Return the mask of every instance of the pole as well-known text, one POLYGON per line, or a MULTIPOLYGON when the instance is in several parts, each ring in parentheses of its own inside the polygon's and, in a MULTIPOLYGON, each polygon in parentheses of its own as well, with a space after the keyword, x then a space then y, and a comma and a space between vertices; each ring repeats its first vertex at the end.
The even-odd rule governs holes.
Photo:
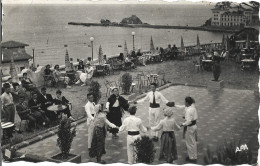
POLYGON ((34 49, 32 49, 33 53, 33 67, 35 67, 35 60, 34 49))
POLYGON ((133 37, 133 52, 135 50, 134 43, 134 34, 133 37))
POLYGON ((92 53, 92 62, 93 60, 93 41, 91 41, 92 53))

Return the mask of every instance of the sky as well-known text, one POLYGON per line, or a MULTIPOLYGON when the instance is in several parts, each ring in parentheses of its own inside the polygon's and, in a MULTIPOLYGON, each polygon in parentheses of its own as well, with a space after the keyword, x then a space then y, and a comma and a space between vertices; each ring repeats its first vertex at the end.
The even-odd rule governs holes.
MULTIPOLYGON (((191 4, 191 2, 201 2, 203 1, 198 0, 191 0, 189 1, 183 0, 143 0, 2 0, 2 3, 5 4, 160 4, 164 3, 185 4, 191 4)), ((209 1, 205 1, 202 2, 208 3, 215 3, 221 1, 219 0, 211 0, 209 1)), ((237 0, 231 0, 229 1, 236 2, 245 2, 247 1, 237 0)), ((192 3, 193 5, 197 3, 192 3)))

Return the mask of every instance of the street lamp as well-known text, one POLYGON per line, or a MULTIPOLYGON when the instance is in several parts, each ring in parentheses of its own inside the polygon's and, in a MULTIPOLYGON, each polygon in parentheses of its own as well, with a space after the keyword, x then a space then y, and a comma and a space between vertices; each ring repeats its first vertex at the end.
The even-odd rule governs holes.
POLYGON ((133 40, 133 52, 135 49, 134 44, 134 40, 135 32, 132 32, 133 40))
POLYGON ((91 44, 92 52, 92 62, 93 60, 93 45, 94 37, 90 37, 91 44))

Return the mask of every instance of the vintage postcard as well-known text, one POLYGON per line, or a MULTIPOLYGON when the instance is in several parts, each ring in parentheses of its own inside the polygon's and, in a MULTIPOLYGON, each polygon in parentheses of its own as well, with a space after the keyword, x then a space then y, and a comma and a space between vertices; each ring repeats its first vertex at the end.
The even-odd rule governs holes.
POLYGON ((257 164, 259 145, 258 141, 259 123, 258 111, 259 105, 259 2, 255 1, 170 1, 152 0, 148 1, 126 0, 119 1, 113 0, 104 1, 98 0, 2 0, 1 79, 2 83, 1 94, 1 156, 3 165, 38 164, 70 163, 93 164, 128 164, 143 163, 152 165, 165 163, 178 165, 187 164, 196 164, 201 165, 220 164, 224 165, 257 164))

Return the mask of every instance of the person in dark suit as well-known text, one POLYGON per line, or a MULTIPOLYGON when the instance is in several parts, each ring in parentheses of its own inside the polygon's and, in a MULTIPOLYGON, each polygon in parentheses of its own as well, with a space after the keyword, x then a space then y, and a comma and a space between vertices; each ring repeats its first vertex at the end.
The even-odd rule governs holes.
POLYGON ((41 114, 42 120, 43 121, 39 121, 39 124, 43 124, 42 125, 47 127, 49 125, 50 121, 48 117, 47 117, 45 113, 41 108, 41 104, 38 100, 38 96, 37 93, 33 92, 32 97, 33 98, 29 100, 28 105, 32 112, 34 113, 41 114))
POLYGON ((47 108, 52 105, 53 105, 54 101, 53 102, 53 98, 51 94, 47 94, 46 92, 46 88, 44 86, 42 89, 41 87, 41 92, 38 96, 37 100, 41 103, 41 108, 45 113, 48 118, 52 121, 52 120, 56 120, 57 116, 54 112, 50 111, 49 112, 47 108))
POLYGON ((59 90, 57 90, 56 93, 57 98, 54 99, 54 104, 57 105, 61 105, 61 104, 66 106, 67 108, 64 110, 60 112, 63 113, 67 115, 67 117, 71 119, 71 121, 75 121, 76 120, 72 117, 69 107, 70 103, 71 104, 63 95, 62 97, 62 92, 59 90))
POLYGON ((20 118, 23 119, 29 120, 28 128, 27 131, 32 132, 35 124, 37 119, 38 122, 39 121, 41 121, 41 114, 33 114, 29 108, 28 109, 28 104, 29 103, 25 102, 25 96, 19 96, 19 102, 16 106, 16 110, 20 118))

